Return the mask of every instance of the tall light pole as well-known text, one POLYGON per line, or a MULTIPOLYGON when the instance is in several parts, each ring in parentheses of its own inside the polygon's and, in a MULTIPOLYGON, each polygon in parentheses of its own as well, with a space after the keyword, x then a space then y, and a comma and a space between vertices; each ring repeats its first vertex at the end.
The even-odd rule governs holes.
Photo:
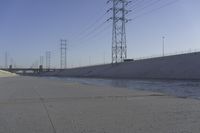
POLYGON ((5 68, 8 68, 8 54, 9 53, 5 52, 5 68))
POLYGON ((103 61, 105 65, 105 51, 103 54, 103 61))
POLYGON ((89 56, 89 67, 91 64, 91 56, 89 56))
POLYGON ((164 58, 165 55, 165 36, 163 36, 162 39, 162 52, 164 58))

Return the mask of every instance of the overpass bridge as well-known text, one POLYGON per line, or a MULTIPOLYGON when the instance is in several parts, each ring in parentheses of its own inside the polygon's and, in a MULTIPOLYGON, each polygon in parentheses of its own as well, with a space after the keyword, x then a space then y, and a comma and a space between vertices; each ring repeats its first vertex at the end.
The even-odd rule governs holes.
POLYGON ((45 68, 1 68, 1 70, 7 71, 12 73, 21 74, 36 74, 46 72, 58 72, 62 70, 63 69, 59 69, 45 68))

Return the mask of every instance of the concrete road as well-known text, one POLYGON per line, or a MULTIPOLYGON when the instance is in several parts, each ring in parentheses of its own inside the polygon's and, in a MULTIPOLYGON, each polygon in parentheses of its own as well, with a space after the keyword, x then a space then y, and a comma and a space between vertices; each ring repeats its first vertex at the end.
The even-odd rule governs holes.
POLYGON ((59 80, 26 77, 22 77, 17 77, 0 78, 0 133, 200 133, 200 101, 189 99, 182 99, 151 92, 133 91, 124 89, 96 86, 74 83, 69 83, 59 80))

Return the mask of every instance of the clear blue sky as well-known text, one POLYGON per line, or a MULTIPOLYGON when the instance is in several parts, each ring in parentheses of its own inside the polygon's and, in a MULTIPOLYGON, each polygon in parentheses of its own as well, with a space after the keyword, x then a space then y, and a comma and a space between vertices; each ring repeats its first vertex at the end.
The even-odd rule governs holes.
MULTIPOLYGON (((110 6, 106 4, 106 0, 0 0, 0 66, 4 66, 4 55, 6 50, 9 54, 9 58, 12 58, 18 66, 29 66, 38 61, 39 61, 40 56, 44 56, 46 51, 52 51, 52 66, 59 67, 60 56, 59 43, 60 38, 67 39, 69 43, 68 56, 68 66, 75 66, 103 63, 105 58, 106 63, 111 61, 111 23, 107 23, 100 27, 97 27, 109 17, 109 14, 102 16, 110 6), (94 24, 97 19, 99 21, 94 24), (93 34, 89 34, 93 31, 93 34)), ((143 56, 159 55, 162 51, 162 36, 166 37, 165 45, 166 43, 166 53, 172 53, 192 49, 200 49, 200 0, 178 0, 177 2, 159 9, 152 12, 151 11, 160 7, 173 0, 135 0, 142 2, 135 5, 130 5, 130 9, 134 11, 127 16, 133 20, 127 24, 127 34, 128 56, 130 58, 135 58, 143 56), (145 12, 151 12, 148 14, 145 12)))

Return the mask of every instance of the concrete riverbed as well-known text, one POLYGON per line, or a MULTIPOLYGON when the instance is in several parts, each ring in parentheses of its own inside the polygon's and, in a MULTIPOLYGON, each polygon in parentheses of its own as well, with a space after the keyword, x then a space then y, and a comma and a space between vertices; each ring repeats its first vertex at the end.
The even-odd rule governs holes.
POLYGON ((185 99, 169 96, 159 93, 124 89, 91 85, 87 84, 71 83, 60 80, 39 78, 16 76, 18 77, 8 77, 0 78, 0 133, 200 133, 200 101, 192 99, 185 99))

